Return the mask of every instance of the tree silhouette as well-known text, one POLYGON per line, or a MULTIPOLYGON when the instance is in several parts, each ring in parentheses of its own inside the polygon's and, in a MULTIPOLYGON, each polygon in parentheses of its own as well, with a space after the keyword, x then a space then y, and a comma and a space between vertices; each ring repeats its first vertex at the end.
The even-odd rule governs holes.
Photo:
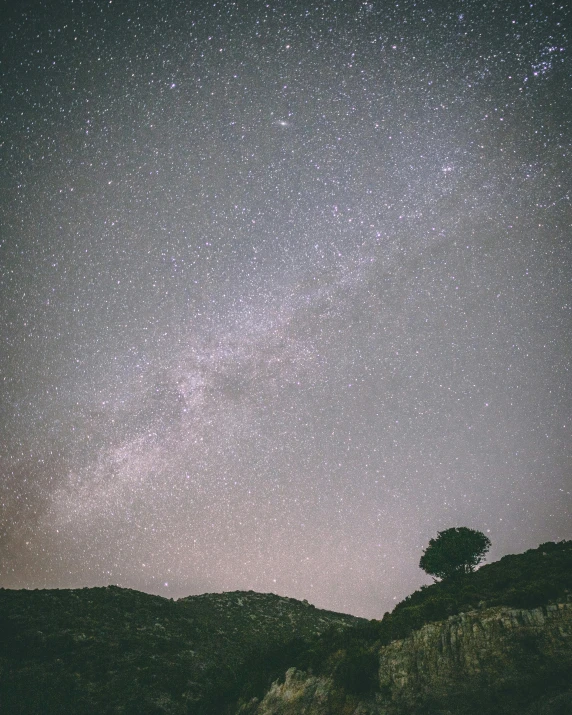
POLYGON ((447 579, 473 572, 475 568, 483 559, 491 544, 490 540, 482 532, 463 527, 457 527, 438 532, 436 539, 431 539, 421 558, 419 565, 429 575, 442 579, 447 579))

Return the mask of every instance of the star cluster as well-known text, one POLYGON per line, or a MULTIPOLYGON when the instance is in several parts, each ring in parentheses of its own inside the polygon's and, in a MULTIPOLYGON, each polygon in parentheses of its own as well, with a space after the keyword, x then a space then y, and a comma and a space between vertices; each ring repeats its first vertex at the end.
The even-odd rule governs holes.
POLYGON ((4 90, 1 99, 1 302, 0 587, 26 588, 116 584, 173 597, 220 590, 250 589, 307 599, 319 606, 375 618, 428 579, 417 567, 422 550, 439 529, 463 525, 485 531, 492 541, 491 558, 571 536, 570 419, 571 254, 570 161, 571 120, 570 11, 564 2, 451 1, 349 2, 174 2, 62 0, 15 5, 2 28, 4 90))

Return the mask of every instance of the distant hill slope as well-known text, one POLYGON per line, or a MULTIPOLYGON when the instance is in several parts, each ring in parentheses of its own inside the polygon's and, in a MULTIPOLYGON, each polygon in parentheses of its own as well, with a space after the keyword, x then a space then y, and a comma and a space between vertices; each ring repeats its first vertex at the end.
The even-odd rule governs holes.
POLYGON ((22 591, 0 589, 0 711, 12 714, 51 713, 190 713, 215 712, 220 694, 232 688, 236 675, 251 654, 271 646, 277 648, 294 638, 309 639, 329 628, 342 629, 360 622, 359 618, 317 609, 304 602, 269 594, 242 592, 196 596, 175 601, 113 586, 106 588, 22 591))

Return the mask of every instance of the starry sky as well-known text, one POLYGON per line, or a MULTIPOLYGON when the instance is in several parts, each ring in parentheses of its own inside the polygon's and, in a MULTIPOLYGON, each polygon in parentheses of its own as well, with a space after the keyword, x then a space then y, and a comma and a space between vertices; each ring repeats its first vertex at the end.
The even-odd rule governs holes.
POLYGON ((417 567, 423 549, 438 530, 461 525, 484 531, 492 542, 489 560, 572 536, 570 350, 572 301, 570 9, 565 2, 487 0, 255 1, 39 0, 15 3, 1 27, 0 210, 0 417, 0 587, 61 588, 114 584, 172 597, 249 588, 307 600, 320 607, 377 618, 429 578, 417 567))

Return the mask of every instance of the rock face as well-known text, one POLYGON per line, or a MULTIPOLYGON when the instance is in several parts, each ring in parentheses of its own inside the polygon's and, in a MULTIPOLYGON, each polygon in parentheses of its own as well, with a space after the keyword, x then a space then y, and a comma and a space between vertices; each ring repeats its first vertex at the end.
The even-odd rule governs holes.
POLYGON ((561 715, 572 713, 572 603, 562 603, 529 610, 500 607, 460 614, 443 621, 428 624, 406 638, 378 648, 379 664, 379 681, 376 693, 361 699, 343 692, 328 676, 315 677, 291 667, 283 683, 275 682, 260 702, 252 701, 239 711, 245 715, 336 715, 410 715, 414 713, 452 715, 468 713, 561 715))
POLYGON ((341 694, 337 692, 330 679, 323 677, 314 677, 294 668, 287 670, 284 684, 274 683, 260 704, 255 701, 240 709, 239 713, 250 713, 258 715, 294 715, 300 713, 315 715, 326 715, 336 712, 344 712, 334 709, 342 703, 341 694))

